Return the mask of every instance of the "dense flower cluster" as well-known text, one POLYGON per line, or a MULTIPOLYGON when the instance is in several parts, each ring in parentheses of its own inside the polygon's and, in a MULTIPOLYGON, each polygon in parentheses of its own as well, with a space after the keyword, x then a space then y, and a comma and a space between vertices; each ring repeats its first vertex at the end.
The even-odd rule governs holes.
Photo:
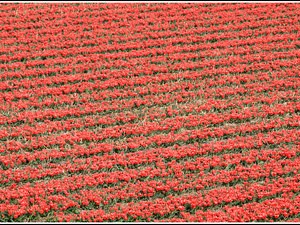
POLYGON ((300 61, 299 4, 255 4, 251 3, 225 4, 188 3, 172 4, 141 3, 137 4, 73 4, 0 4, 0 30, 0 222, 33 221, 62 222, 247 222, 299 222, 300 208, 300 88, 299 67, 300 61))

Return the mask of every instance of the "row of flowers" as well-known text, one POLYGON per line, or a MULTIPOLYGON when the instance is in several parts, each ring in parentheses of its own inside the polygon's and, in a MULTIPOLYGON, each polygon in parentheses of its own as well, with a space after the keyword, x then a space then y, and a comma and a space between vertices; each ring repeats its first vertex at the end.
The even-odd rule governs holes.
MULTIPOLYGON (((264 43, 273 42, 278 40, 285 41, 297 41, 299 36, 296 34, 291 34, 291 32, 297 31, 297 25, 291 25, 295 22, 293 19, 289 19, 291 24, 288 28, 285 26, 277 26, 253 31, 252 29, 233 32, 227 32, 223 34, 216 33, 200 36, 197 32, 201 34, 204 30, 194 28, 194 32, 189 29, 185 33, 183 30, 178 33, 185 35, 179 38, 176 30, 175 37, 170 36, 169 31, 165 35, 169 38, 161 37, 155 37, 155 39, 150 39, 146 41, 130 41, 124 44, 115 42, 112 46, 106 43, 100 42, 102 38, 96 42, 92 39, 96 43, 92 43, 98 47, 90 47, 78 46, 84 40, 76 41, 68 41, 70 46, 66 49, 51 49, 41 51, 33 52, 24 51, 13 55, 9 55, 5 54, 0 56, 0 61, 9 62, 14 60, 29 59, 40 57, 46 57, 55 56, 54 61, 58 54, 63 57, 67 56, 88 53, 90 54, 99 52, 103 53, 96 55, 99 57, 85 58, 89 60, 107 59, 106 55, 112 55, 110 54, 102 54, 108 51, 118 51, 131 50, 133 57, 135 57, 144 51, 145 48, 156 47, 158 52, 166 52, 163 50, 167 47, 178 44, 205 42, 217 39, 219 40, 215 43, 205 43, 205 46, 199 47, 201 49, 208 49, 220 47, 246 45, 246 43, 254 44, 255 43, 264 43), (270 36, 271 33, 284 33, 279 35, 270 36), (254 35, 257 37, 248 37, 254 35), (163 46, 165 48, 158 49, 163 46), (135 49, 139 51, 133 51, 135 49)), ((26 68, 33 63, 21 63, 22 66, 26 68)), ((59 43, 63 43, 59 38, 59 42, 50 44, 56 47, 59 43)), ((10 53, 18 50, 14 49, 8 49, 10 53)), ((115 58, 124 53, 119 52, 116 56, 112 56, 115 58)), ((1 54, 5 53, 3 49, 1 54)), ((148 54, 154 54, 148 51, 148 54)), ((45 63, 48 61, 53 61, 48 59, 45 63)), ((157 36, 157 33, 153 33, 157 36)), ((46 38, 48 44, 48 38, 46 38)), ((282 22, 287 22, 279 20, 282 22)), ((64 48, 64 46, 60 47, 64 48)))
MULTIPOLYGON (((94 74, 94 76, 87 74, 64 75, 60 75, 52 77, 32 79, 13 80, 1 82, 1 90, 12 89, 18 89, 18 93, 17 98, 29 97, 30 94, 40 93, 40 88, 33 88, 36 86, 52 85, 60 83, 78 82, 79 81, 84 82, 93 79, 105 79, 103 72, 94 74), (23 86, 27 89, 19 89, 19 88, 23 86)), ((249 55, 249 49, 244 49, 236 48, 231 51, 223 51, 225 55, 231 54, 239 49, 238 54, 248 54, 245 56, 231 56, 217 60, 207 59, 201 63, 202 67, 213 67, 225 65, 245 64, 257 61, 268 60, 285 59, 291 57, 296 58, 299 54, 299 50, 294 50, 287 52, 270 52, 254 54, 249 55)), ((216 53, 217 54, 222 52, 222 50, 219 51, 213 50, 199 53, 175 53, 171 55, 147 58, 130 59, 125 61, 123 60, 119 60, 112 63, 108 63, 104 61, 101 64, 98 60, 99 65, 104 66, 108 68, 112 66, 117 67, 128 65, 132 66, 139 65, 151 68, 154 72, 158 69, 152 68, 156 66, 160 71, 163 68, 153 63, 158 62, 172 63, 167 59, 174 60, 179 60, 206 57, 216 53)), ((83 61, 88 58, 90 61, 90 57, 76 57, 75 62, 70 58, 64 60, 58 58, 54 61, 62 64, 62 60, 66 63, 73 63, 75 64, 79 61, 83 61)), ((47 65, 47 69, 51 63, 46 60, 41 60, 36 62, 34 66, 40 65, 40 63, 47 65)), ((123 76, 129 76, 128 72, 126 68, 117 72, 123 76)), ((104 83, 119 77, 116 75, 110 76, 111 71, 107 75, 111 79, 103 81, 104 83)), ((290 44, 281 46, 281 49, 290 49, 290 44)), ((13 65, 3 65, 2 68, 8 68, 13 65)), ((167 66, 168 70, 174 70, 174 68, 167 66)), ((20 63, 15 63, 18 68, 20 63)), ((273 43, 273 49, 277 46, 273 43)), ((177 67, 181 64, 175 63, 177 67)), ((132 71, 130 72, 134 74, 136 72, 132 71)), ((6 98, 2 93, 2 97, 6 98)), ((83 65, 82 68, 86 68, 83 65)), ((70 84, 64 86, 69 86, 70 84)))
MULTIPOLYGON (((144 219, 152 215, 158 214, 162 215, 172 213, 161 209, 156 210, 150 205, 157 204, 166 204, 173 206, 173 210, 184 211, 186 205, 190 205, 191 209, 196 215, 201 212, 205 214, 210 212, 210 207, 214 207, 221 204, 226 211, 231 208, 240 208, 235 206, 230 205, 240 203, 244 207, 253 204, 260 204, 256 202, 248 203, 246 201, 252 201, 256 199, 262 199, 279 196, 292 198, 294 194, 299 191, 299 175, 293 177, 289 177, 276 179, 267 177, 264 184, 252 183, 246 181, 253 175, 243 176, 243 170, 241 166, 238 173, 244 178, 245 182, 241 184, 237 184, 229 188, 226 187, 208 190, 197 191, 197 195, 192 194, 185 196, 175 197, 174 194, 179 190, 181 192, 186 189, 195 189, 194 185, 199 182, 203 184, 203 180, 207 180, 206 175, 191 182, 186 179, 167 179, 167 183, 154 181, 146 181, 143 185, 142 183, 129 185, 124 183, 120 188, 131 186, 127 190, 132 192, 126 193, 126 189, 123 192, 119 187, 88 190, 84 189, 78 192, 70 193, 67 190, 69 189, 73 191, 79 187, 86 185, 91 186, 96 185, 85 181, 81 177, 81 182, 74 185, 65 185, 62 187, 56 185, 56 189, 51 186, 46 185, 46 190, 42 186, 33 188, 26 185, 26 187, 20 196, 20 190, 11 190, 6 195, 2 194, 2 201, 6 200, 6 205, 2 204, 1 211, 6 212, 10 215, 14 214, 15 218, 27 212, 31 213, 35 210, 42 214, 50 210, 63 211, 70 207, 84 208, 93 202, 97 205, 107 205, 111 201, 118 199, 126 199, 131 198, 138 199, 144 196, 152 197, 154 193, 164 190, 167 190, 166 196, 169 200, 156 197, 152 200, 145 201, 145 200, 136 201, 136 203, 127 203, 125 206, 117 203, 117 207, 109 207, 110 212, 114 211, 121 215, 128 216, 132 215, 141 216, 135 212, 153 212, 145 216, 144 219), (20 205, 11 204, 7 205, 10 199, 18 199, 20 205), (61 208, 57 206, 64 201, 61 208), (42 208, 46 203, 49 207, 42 208), (206 211, 202 211, 205 207, 206 211), (116 191, 110 192, 114 189, 116 191)), ((280 165, 280 163, 271 163, 268 168, 274 167, 280 165)), ((225 176, 228 182, 233 173, 229 173, 225 176)), ((198 184, 196 190, 214 184, 215 180, 212 184, 207 184, 199 188, 198 184)), ((288 162, 290 166, 295 165, 299 162, 288 162)), ((254 170, 258 171, 259 166, 252 166, 254 170)), ((84 214, 80 214, 76 216, 80 220, 84 214)), ((290 210, 296 210, 296 208, 290 208, 290 210)), ((191 215, 190 211, 185 215, 191 215)), ((92 219, 92 213, 91 217, 86 219, 92 219)), ((264 219, 265 217, 256 219, 264 219)), ((64 218, 71 218, 67 216, 64 218)))
MULTIPOLYGON (((118 164, 123 167, 124 166, 155 162, 161 159, 156 159, 155 153, 161 152, 160 153, 163 157, 172 159, 205 154, 220 153, 237 149, 260 148, 265 145, 273 146, 282 143, 288 142, 297 143, 299 134, 298 130, 295 129, 291 130, 272 131, 267 134, 268 135, 260 133, 256 135, 245 137, 238 137, 234 139, 229 139, 225 141, 219 141, 203 144, 198 144, 197 142, 189 147, 183 146, 178 149, 184 149, 186 151, 173 150, 169 148, 158 148, 151 150, 149 156, 137 154, 133 157, 127 154, 114 161, 104 161, 105 157, 101 157, 98 161, 96 157, 87 158, 86 160, 73 160, 78 162, 76 163, 61 163, 61 166, 54 165, 47 169, 40 165, 36 168, 29 166, 19 169, 0 170, 0 175, 2 176, 1 183, 11 183, 12 181, 19 182, 34 179, 38 179, 49 176, 54 176, 71 172, 81 171, 90 172, 94 170, 96 173, 103 168, 111 168, 118 164)), ((70 155, 87 155, 108 150, 104 143, 103 148, 99 147, 86 149, 86 150, 79 146, 63 152, 56 151, 56 155, 54 150, 48 155, 54 158, 57 157, 61 158, 70 155)), ((120 180, 127 180, 139 178, 141 172, 135 169, 131 169, 129 173, 120 171, 109 173, 101 173, 107 175, 107 183, 114 183, 120 180), (122 174, 126 174, 125 178, 122 174)), ((161 176, 166 176, 154 170, 152 176, 146 168, 146 173, 151 177, 158 175, 161 176)), ((14 163, 9 160, 4 160, 3 164, 10 165, 14 168, 14 163)), ((37 158, 41 157, 43 161, 42 155, 33 154, 32 157, 37 158)), ((198 168, 192 165, 191 164, 190 169, 196 169, 198 168)), ((17 156, 10 156, 16 160, 17 156)), ((240 159, 237 159, 236 163, 240 163, 240 159)), ((218 165, 216 161, 211 164, 218 165)))
MULTIPOLYGON (((206 130, 204 134, 199 136, 194 134, 204 132, 202 131, 185 130, 185 132, 175 133, 173 132, 183 127, 189 128, 191 127, 204 126, 222 123, 233 120, 237 121, 259 117, 265 117, 275 115, 282 115, 288 113, 294 113, 295 111, 299 111, 299 102, 289 102, 289 104, 276 104, 272 107, 265 105, 259 108, 253 107, 240 110, 230 110, 232 112, 212 114, 208 113, 204 115, 193 115, 177 117, 174 120, 166 119, 166 124, 161 124, 158 126, 153 126, 153 122, 149 124, 149 128, 147 128, 147 122, 143 122, 146 127, 141 126, 134 131, 134 128, 130 127, 126 130, 121 130, 118 126, 116 130, 106 129, 101 129, 97 131, 72 131, 67 134, 53 134, 48 136, 38 137, 29 137, 32 135, 25 136, 26 142, 20 141, 5 141, 1 146, 1 152, 9 151, 17 151, 23 149, 37 149, 44 146, 59 145, 62 147, 68 143, 74 146, 77 143, 96 141, 101 141, 108 138, 120 137, 123 138, 123 135, 138 134, 119 142, 110 144, 106 143, 106 145, 113 149, 137 149, 141 147, 160 145, 166 143, 174 142, 182 140, 187 141, 200 137, 205 139, 210 136, 222 136, 238 132, 250 132, 256 129, 261 129, 255 126, 266 127, 262 129, 268 129, 276 127, 280 127, 283 125, 296 126, 300 125, 297 122, 298 116, 293 117, 293 119, 275 124, 274 121, 267 125, 265 125, 263 121, 261 124, 254 124, 252 129, 250 123, 247 129, 243 124, 234 128, 233 127, 213 128, 206 130), (164 130, 170 132, 168 135, 160 134, 149 136, 147 136, 155 131, 159 131, 160 132, 164 130)), ((165 113, 165 117, 167 114, 172 115, 170 111, 165 113)), ((273 99, 275 102, 277 99, 273 99)))
MULTIPOLYGON (((90 116, 82 118, 70 119, 59 121, 45 121, 39 124, 33 124, 34 126, 23 125, 17 126, 8 126, 4 129, 1 130, 0 140, 4 137, 32 136, 47 133, 51 133, 59 131, 78 129, 85 127, 90 129, 102 125, 100 126, 114 125, 117 121, 126 123, 123 125, 117 125, 107 128, 102 129, 100 133, 105 133, 109 137, 113 137, 117 134, 123 135, 120 133, 131 134, 139 134, 143 133, 144 135, 150 132, 158 130, 175 130, 183 126, 186 127, 196 126, 200 123, 190 124, 189 117, 184 118, 176 116, 184 115, 188 113, 191 115, 190 106, 194 112, 200 112, 205 110, 209 112, 212 109, 220 109, 225 110, 221 113, 224 114, 226 109, 236 107, 237 110, 245 108, 250 104, 261 103, 273 104, 274 102, 278 103, 285 100, 296 100, 299 98, 297 89, 296 91, 277 91, 269 95, 265 96, 265 93, 261 93, 256 96, 244 96, 240 98, 235 98, 227 100, 213 99, 209 99, 204 102, 196 104, 183 106, 179 105, 175 107, 169 107, 163 112, 167 114, 164 116, 160 114, 156 115, 150 111, 144 112, 143 116, 139 114, 122 114, 120 118, 116 117, 116 115, 98 116, 90 116), (138 119, 136 123, 127 123, 134 119, 138 119), (182 121, 180 126, 175 125, 178 121, 178 120, 182 121), (152 122, 155 118, 159 118, 159 121, 152 122), (138 132, 132 132, 133 126, 138 132), (167 116, 169 119, 163 119, 167 116)), ((205 113, 200 119, 206 117, 205 113)), ((223 122, 221 117, 220 119, 219 122, 223 122)))
MULTIPOLYGON (((30 120, 32 119, 49 117, 52 113, 58 115, 63 111, 71 116, 76 108, 76 114, 87 114, 79 111, 91 110, 100 112, 105 111, 112 110, 116 111, 125 109, 126 108, 139 107, 142 105, 165 104, 168 102, 186 102, 190 99, 200 98, 198 97, 207 98, 224 98, 227 96, 235 95, 239 93, 242 94, 248 93, 252 94, 266 91, 279 90, 279 89, 284 90, 288 88, 293 88, 297 89, 299 85, 298 78, 290 78, 285 82, 281 79, 275 79, 270 82, 262 82, 259 84, 254 83, 242 85, 241 88, 235 89, 227 87, 215 89, 211 88, 204 90, 205 84, 201 82, 195 85, 191 84, 191 82, 184 82, 181 84, 177 84, 179 88, 171 88, 160 91, 153 91, 162 94, 160 96, 148 94, 144 96, 140 92, 136 93, 129 90, 127 91, 135 98, 123 99, 119 99, 104 101, 103 97, 105 92, 111 93, 107 90, 96 94, 91 94, 95 100, 101 100, 101 103, 95 102, 83 103, 71 108, 67 107, 56 110, 48 109, 36 111, 30 111, 11 113, 9 117, 5 116, 1 116, 0 121, 1 124, 6 123, 13 123, 17 121, 21 121, 26 118, 30 120), (192 90, 181 90, 184 88, 188 88, 192 90), (193 87, 197 90, 192 91, 193 87), (170 91, 176 91, 171 93, 170 91)), ((11 102, 10 105, 13 105, 12 110, 16 107, 17 103, 11 102)), ((78 95, 77 98, 71 101, 66 102, 72 103, 77 99, 79 100, 78 95)), ((86 102, 90 99, 83 98, 82 102, 86 102)), ((42 105, 50 105, 51 102, 47 102, 42 105)), ((116 98, 118 94, 112 93, 116 98)), ((162 87, 170 85, 169 84, 162 85, 162 87)), ((52 100, 58 104, 57 100, 52 100)), ((212 71, 216 73, 218 70, 212 71)), ((160 86, 156 85, 156 89, 160 86)), ((289 62, 292 63, 293 59, 289 62)), ((67 92, 71 91, 70 88, 67 92)), ((37 103, 31 103, 34 105, 37 103)))

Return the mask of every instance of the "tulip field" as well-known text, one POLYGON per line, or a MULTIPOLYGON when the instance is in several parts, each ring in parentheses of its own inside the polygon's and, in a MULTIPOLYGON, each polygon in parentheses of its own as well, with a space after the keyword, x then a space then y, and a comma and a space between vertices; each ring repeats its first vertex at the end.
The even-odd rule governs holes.
POLYGON ((0 3, 0 222, 299 222, 300 212, 300 4, 295 3, 0 3))

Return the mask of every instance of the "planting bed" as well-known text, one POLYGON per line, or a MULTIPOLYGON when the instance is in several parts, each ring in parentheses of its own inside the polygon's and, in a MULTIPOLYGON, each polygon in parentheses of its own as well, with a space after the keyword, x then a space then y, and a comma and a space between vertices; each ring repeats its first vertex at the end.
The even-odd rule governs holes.
POLYGON ((298 222, 300 217, 300 51, 300 4, 282 4, 243 3, 221 4, 184 3, 160 4, 156 3, 134 4, 109 3, 77 4, 7 4, 1 3, 0 9, 0 222, 137 222, 298 222))

